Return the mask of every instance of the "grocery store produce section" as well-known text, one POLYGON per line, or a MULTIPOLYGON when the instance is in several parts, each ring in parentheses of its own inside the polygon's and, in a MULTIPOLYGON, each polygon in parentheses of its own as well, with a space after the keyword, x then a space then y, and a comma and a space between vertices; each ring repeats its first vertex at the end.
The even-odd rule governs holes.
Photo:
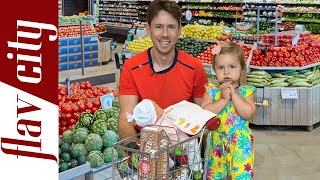
MULTIPOLYGON (((316 0, 253 1, 225 0, 221 1, 188 0, 179 2, 182 14, 182 33, 174 47, 191 55, 202 62, 209 79, 214 81, 215 77, 212 67, 212 56, 211 51, 218 41, 236 41, 244 51, 248 69, 247 76, 247 84, 258 88, 255 97, 257 108, 257 112, 251 123, 257 125, 271 125, 304 126, 311 132, 315 123, 319 123, 320 111, 320 37, 320 3, 316 0), (253 26, 244 32, 235 26, 235 22, 248 23, 253 26), (188 22, 184 16, 190 10, 193 18, 188 22)), ((119 140, 117 123, 119 112, 118 94, 116 90, 111 90, 104 86, 93 86, 88 82, 71 83, 69 96, 67 86, 59 86, 59 153, 60 159, 58 171, 62 174, 77 168, 82 168, 89 163, 91 170, 108 166, 112 161, 112 153, 115 161, 122 159, 124 153, 117 149, 112 149, 112 145, 119 140), (110 109, 102 109, 100 97, 112 93, 115 98, 110 109)), ((124 51, 134 55, 153 46, 151 38, 147 36, 139 36, 135 38, 128 38, 133 28, 144 28, 147 5, 149 1, 116 1, 98 0, 99 17, 86 17, 72 16, 59 18, 59 71, 98 65, 99 40, 102 33, 113 37, 124 36, 125 42, 124 51), (83 24, 80 32, 80 20, 83 24)))

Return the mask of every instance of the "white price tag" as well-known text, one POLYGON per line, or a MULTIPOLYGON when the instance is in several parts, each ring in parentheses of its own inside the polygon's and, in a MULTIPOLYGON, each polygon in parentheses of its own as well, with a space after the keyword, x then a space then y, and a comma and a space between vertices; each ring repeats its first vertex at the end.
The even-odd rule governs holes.
POLYGON ((107 94, 103 96, 100 97, 101 105, 102 109, 106 110, 111 108, 112 106, 112 101, 114 100, 114 96, 113 93, 108 93, 110 94, 107 94))
POLYGON ((192 13, 189 9, 188 11, 187 9, 186 14, 185 16, 187 21, 190 21, 192 18, 192 13))
POLYGON ((292 39, 292 46, 296 46, 300 38, 300 33, 296 33, 296 34, 292 39))
POLYGON ((282 99, 298 99, 298 93, 296 88, 283 88, 282 87, 281 92, 282 99))
POLYGON ((125 56, 127 59, 132 57, 132 52, 128 50, 126 50, 124 51, 125 55, 125 56))
POLYGON ((98 41, 98 37, 97 36, 93 36, 92 38, 91 36, 91 41, 98 41))

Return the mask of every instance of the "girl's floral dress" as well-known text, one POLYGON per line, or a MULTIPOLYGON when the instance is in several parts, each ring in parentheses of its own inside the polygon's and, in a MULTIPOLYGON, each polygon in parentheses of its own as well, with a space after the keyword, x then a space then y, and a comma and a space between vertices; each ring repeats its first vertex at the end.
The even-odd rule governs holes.
MULTIPOLYGON (((231 100, 227 105, 217 116, 221 122, 220 127, 216 131, 212 131, 211 135, 208 162, 207 180, 215 179, 213 180, 224 178, 231 175, 232 180, 250 180, 253 176, 254 153, 253 146, 253 136, 251 131, 249 128, 249 122, 238 115, 231 100)), ((217 85, 212 84, 208 84, 206 88, 209 95, 215 103, 220 97, 221 92, 217 85)), ((237 93, 241 95, 244 99, 255 92, 257 88, 250 86, 244 86, 240 85, 236 90, 237 93)))

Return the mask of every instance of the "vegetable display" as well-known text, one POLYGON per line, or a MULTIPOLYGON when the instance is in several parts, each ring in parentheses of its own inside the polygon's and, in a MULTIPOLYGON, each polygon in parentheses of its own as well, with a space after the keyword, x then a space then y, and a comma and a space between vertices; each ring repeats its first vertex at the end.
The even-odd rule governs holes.
POLYGON ((270 87, 302 87, 309 88, 318 85, 320 85, 320 66, 316 67, 315 67, 303 70, 288 70, 280 72, 269 72, 261 70, 254 70, 247 74, 247 84, 250 85, 258 87, 265 87, 263 86, 270 87))

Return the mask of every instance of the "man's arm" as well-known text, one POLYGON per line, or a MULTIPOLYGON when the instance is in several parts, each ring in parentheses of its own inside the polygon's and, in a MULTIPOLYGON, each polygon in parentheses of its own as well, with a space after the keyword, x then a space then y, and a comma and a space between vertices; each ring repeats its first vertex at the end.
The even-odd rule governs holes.
POLYGON ((131 113, 132 113, 134 108, 138 103, 138 96, 134 95, 120 95, 119 97, 120 109, 120 113, 118 121, 118 132, 120 139, 124 139, 132 136, 137 134, 133 124, 127 121, 126 112, 131 113))

